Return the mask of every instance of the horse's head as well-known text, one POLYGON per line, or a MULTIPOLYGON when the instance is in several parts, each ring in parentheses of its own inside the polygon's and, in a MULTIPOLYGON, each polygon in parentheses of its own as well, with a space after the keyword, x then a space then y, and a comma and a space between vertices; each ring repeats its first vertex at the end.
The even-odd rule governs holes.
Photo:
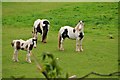
POLYGON ((37 42, 37 38, 35 37, 32 38, 33 47, 36 48, 37 42))
POLYGON ((84 21, 79 21, 79 22, 75 28, 77 31, 81 31, 84 27, 84 21))
POLYGON ((46 43, 47 34, 49 29, 50 23, 48 20, 44 20, 43 23, 42 28, 43 28, 42 41, 42 42, 46 43))

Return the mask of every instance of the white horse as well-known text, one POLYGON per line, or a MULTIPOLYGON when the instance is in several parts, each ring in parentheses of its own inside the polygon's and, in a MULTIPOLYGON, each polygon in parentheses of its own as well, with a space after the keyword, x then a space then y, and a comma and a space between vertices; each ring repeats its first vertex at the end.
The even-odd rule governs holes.
POLYGON ((41 19, 43 20, 40 19, 38 19, 34 22, 32 34, 34 37, 38 37, 38 33, 40 33, 42 35, 41 40, 43 43, 46 43, 47 34, 50 26, 50 22, 46 19, 41 19))
POLYGON ((74 39, 76 39, 76 51, 83 51, 82 45, 82 41, 84 36, 84 29, 83 31, 84 27, 84 22, 83 21, 79 21, 79 22, 76 26, 75 28, 68 26, 61 27, 58 34, 58 46, 59 50, 64 50, 63 46, 63 42, 65 38, 74 39))
POLYGON ((33 47, 36 48, 37 40, 35 37, 33 38, 31 38, 25 41, 21 39, 19 40, 13 40, 11 43, 11 44, 14 49, 13 60, 16 62, 20 61, 18 59, 18 52, 20 49, 23 50, 27 51, 26 60, 27 62, 31 63, 31 61, 30 57, 32 53, 31 54, 31 49, 32 51, 33 47))

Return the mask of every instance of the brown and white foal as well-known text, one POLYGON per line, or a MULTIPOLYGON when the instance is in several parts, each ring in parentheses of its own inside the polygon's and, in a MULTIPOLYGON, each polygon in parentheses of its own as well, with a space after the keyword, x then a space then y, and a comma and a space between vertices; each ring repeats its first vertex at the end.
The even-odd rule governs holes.
POLYGON ((25 41, 21 39, 19 40, 13 40, 11 43, 11 44, 14 49, 13 60, 16 62, 20 61, 18 59, 18 52, 20 49, 23 50, 27 51, 26 60, 27 62, 31 63, 31 61, 30 57, 32 53, 31 54, 31 49, 32 51, 33 47, 36 48, 37 40, 35 37, 33 38, 31 38, 25 41))

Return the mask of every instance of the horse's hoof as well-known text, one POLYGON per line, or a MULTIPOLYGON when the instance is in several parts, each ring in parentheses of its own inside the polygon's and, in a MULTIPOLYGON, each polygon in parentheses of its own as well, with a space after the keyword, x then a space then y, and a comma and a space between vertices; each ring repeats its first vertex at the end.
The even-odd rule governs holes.
POLYGON ((27 61, 25 62, 32 63, 31 61, 27 61))
POLYGON ((79 50, 82 52, 83 52, 83 49, 79 50))
POLYGON ((80 52, 79 48, 78 50, 77 48, 76 52, 80 52))
POLYGON ((33 63, 31 61, 27 63, 33 63))
POLYGON ((62 48, 58 50, 63 51, 64 51, 64 48, 62 48))
POLYGON ((40 41, 43 43, 48 43, 45 41, 40 41))
POLYGON ((12 60, 15 62, 19 62, 19 60, 12 60))

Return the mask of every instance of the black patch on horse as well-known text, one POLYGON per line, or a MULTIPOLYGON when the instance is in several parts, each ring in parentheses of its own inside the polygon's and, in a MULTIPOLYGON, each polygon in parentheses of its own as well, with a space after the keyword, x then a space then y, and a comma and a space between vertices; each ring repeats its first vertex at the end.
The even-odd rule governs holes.
POLYGON ((47 21, 45 21, 42 23, 48 25, 50 23, 47 21))
POLYGON ((84 36, 82 32, 81 32, 79 36, 80 37, 80 41, 84 36))
POLYGON ((48 30, 48 28, 49 22, 47 21, 45 21, 42 23, 46 25, 41 27, 43 27, 43 31, 42 42, 45 38, 46 39, 47 34, 48 30))
POLYGON ((65 39, 66 37, 69 38, 68 34, 68 30, 66 28, 62 34, 62 38, 65 39))
POLYGON ((26 48, 27 50, 28 46, 27 44, 25 48, 26 48))
POLYGON ((73 29, 74 34, 75 33, 75 29, 73 29))
POLYGON ((21 50, 24 50, 24 48, 21 48, 21 50))
POLYGON ((36 31, 42 34, 42 30, 40 28, 40 23, 38 24, 36 29, 38 30, 36 31))
POLYGON ((16 45, 17 50, 20 49, 20 42, 18 41, 17 40, 16 45))
POLYGON ((25 44, 23 43, 20 45, 23 46, 25 44))
POLYGON ((29 50, 32 50, 33 48, 33 44, 30 44, 29 50))

